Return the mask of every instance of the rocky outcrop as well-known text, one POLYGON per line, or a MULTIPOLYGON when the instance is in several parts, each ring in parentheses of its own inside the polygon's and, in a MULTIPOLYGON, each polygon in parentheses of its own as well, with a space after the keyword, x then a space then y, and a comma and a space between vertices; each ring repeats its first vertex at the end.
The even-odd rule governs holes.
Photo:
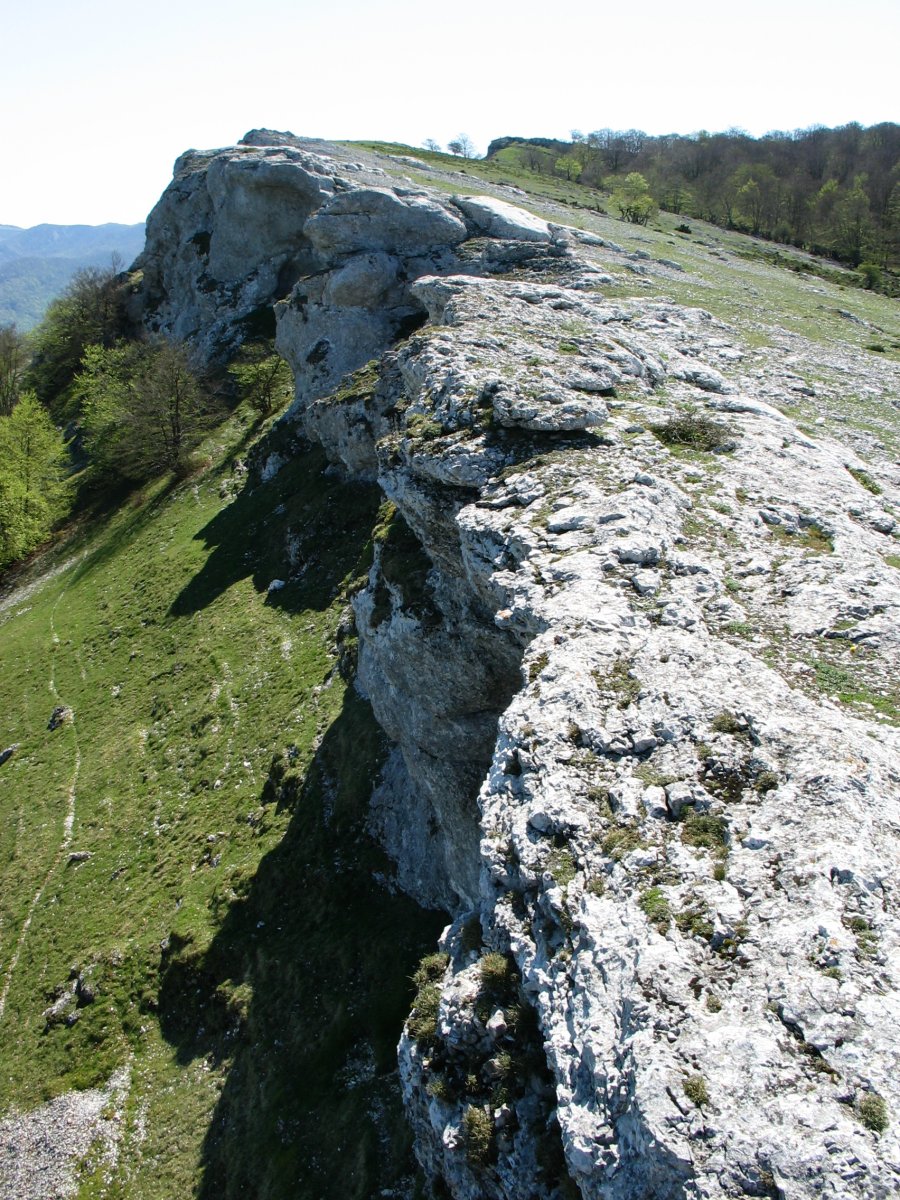
POLYGON ((743 372, 733 332, 699 308, 605 299, 588 264, 572 256, 565 231, 488 199, 446 199, 385 181, 299 141, 185 156, 154 218, 144 264, 148 318, 169 333, 193 332, 211 354, 257 305, 277 298, 278 344, 297 377, 296 419, 348 476, 379 481, 387 502, 367 586, 354 597, 360 684, 395 748, 373 801, 372 825, 397 861, 400 886, 454 915, 439 953, 421 967, 416 1003, 400 1048, 401 1072, 421 1163, 459 1199, 580 1195, 615 1200, 687 1197, 890 1197, 899 1187, 897 831, 900 824, 898 697, 897 475, 886 469, 876 483, 848 449, 803 433, 772 403, 771 384, 743 372), (210 236, 206 263, 190 248, 198 220, 210 236), (177 231, 179 249, 165 250, 164 226, 177 231))
POLYGON ((845 1195, 888 1195, 897 1185, 892 1129, 876 1130, 883 1100, 894 1106, 896 991, 897 730, 841 712, 819 688, 824 668, 807 665, 823 642, 853 630, 867 645, 866 678, 896 671, 898 595, 885 534, 860 521, 860 495, 840 449, 812 443, 777 412, 728 383, 729 397, 703 401, 710 364, 687 379, 676 347, 712 341, 724 331, 705 314, 661 305, 611 304, 553 287, 449 277, 415 285, 435 325, 412 338, 390 366, 400 430, 372 425, 379 479, 429 555, 436 609, 454 598, 458 618, 447 645, 395 595, 391 615, 372 620, 380 568, 357 603, 362 672, 379 718, 412 762, 422 713, 436 744, 466 754, 428 710, 436 695, 471 702, 479 662, 525 649, 524 683, 506 709, 480 800, 482 875, 475 909, 485 937, 480 950, 451 933, 436 1030, 424 1047, 412 1036, 401 1047, 408 1099, 427 1161, 458 1196, 549 1196, 554 1181, 536 1174, 516 1138, 525 1129, 531 1142, 547 1085, 539 1077, 510 1102, 490 1074, 509 1049, 478 1014, 477 966, 487 952, 511 954, 522 983, 509 1004, 535 1005, 553 1078, 555 1109, 569 1168, 584 1196, 817 1195, 839 1180, 845 1195), (710 439, 698 458, 678 459, 679 419, 681 406, 710 439), (489 1115, 488 1151, 473 1153, 467 1123, 475 1111, 489 1115))

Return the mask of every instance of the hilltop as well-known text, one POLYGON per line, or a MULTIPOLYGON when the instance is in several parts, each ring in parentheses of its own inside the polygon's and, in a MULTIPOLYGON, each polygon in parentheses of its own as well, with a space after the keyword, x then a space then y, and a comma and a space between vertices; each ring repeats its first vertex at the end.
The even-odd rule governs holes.
POLYGON ((117 511, 75 531, 18 578, 3 604, 5 745, 17 747, 0 769, 5 855, 0 1004, 7 1193, 34 1196, 49 1156, 62 1194, 93 1196, 291 1196, 616 1197, 888 1195, 897 1188, 897 828, 900 335, 897 302, 854 286, 855 274, 786 247, 776 262, 744 235, 665 213, 641 228, 612 218, 572 182, 399 146, 339 145, 256 130, 236 146, 182 155, 128 279, 131 318, 221 364, 251 336, 271 337, 295 377, 292 402, 274 422, 240 407, 202 445, 189 478, 152 481, 117 511))

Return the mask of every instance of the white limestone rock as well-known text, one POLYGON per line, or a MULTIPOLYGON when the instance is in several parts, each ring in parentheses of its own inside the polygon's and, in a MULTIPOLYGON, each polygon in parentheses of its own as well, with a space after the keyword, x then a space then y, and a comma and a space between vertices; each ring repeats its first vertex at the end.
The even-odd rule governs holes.
POLYGON ((307 220, 303 232, 321 256, 326 257, 363 251, 401 252, 405 255, 430 252, 440 247, 458 244, 467 237, 464 223, 438 201, 419 194, 402 196, 394 189, 360 188, 335 195, 307 220))
MULTIPOLYGON (((899 691, 900 607, 893 557, 900 479, 885 465, 877 500, 846 468, 861 470, 848 447, 801 433, 778 409, 798 382, 787 364, 746 365, 734 333, 703 310, 637 300, 612 302, 559 280, 479 277, 486 260, 461 253, 466 227, 444 199, 395 188, 301 143, 187 155, 155 216, 144 262, 148 321, 213 345, 243 313, 279 293, 278 344, 295 369, 303 426, 350 475, 377 482, 398 511, 394 561, 378 546, 367 586, 354 597, 361 685, 395 747, 373 805, 372 825, 397 861, 397 882, 422 900, 454 908, 433 1042, 402 1037, 399 1068, 421 1163, 458 1200, 560 1197, 562 1183, 544 1174, 537 1150, 555 1141, 584 1200, 725 1200, 739 1195, 884 1200, 900 1191, 900 925, 897 914, 900 734, 879 713, 899 691), (687 462, 651 432, 671 415, 696 409, 698 388, 733 435, 728 452, 687 462), (466 1106, 481 1106, 497 1156, 485 1165, 467 1155, 466 1106), (514 965, 514 996, 483 995, 480 964, 490 952, 514 965), (535 1063, 497 1106, 491 1100, 504 1048, 514 1061, 535 1063), (867 1096, 883 1098, 890 1123, 878 1132, 863 1120, 867 1096), (279 213, 241 249, 240 221, 263 219, 271 202, 279 213), (531 1034, 511 1019, 515 1008, 537 1014, 531 1034), (384 354, 400 333, 427 316, 429 323, 384 354), (344 374, 381 355, 364 380, 344 374)), ((459 198, 458 210, 491 237, 492 204, 476 219, 459 198)))
POLYGON ((490 196, 472 196, 454 195, 453 202, 475 225, 478 230, 488 236, 504 239, 547 242, 551 241, 551 231, 547 222, 521 208, 490 196))

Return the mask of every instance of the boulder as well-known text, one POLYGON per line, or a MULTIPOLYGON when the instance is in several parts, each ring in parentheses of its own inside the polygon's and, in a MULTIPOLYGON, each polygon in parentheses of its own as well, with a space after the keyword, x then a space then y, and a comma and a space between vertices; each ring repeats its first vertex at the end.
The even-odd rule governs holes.
POLYGON ((490 196, 473 197, 457 195, 453 197, 454 203, 473 223, 480 232, 490 237, 515 240, 550 242, 551 232, 547 222, 523 209, 490 196))

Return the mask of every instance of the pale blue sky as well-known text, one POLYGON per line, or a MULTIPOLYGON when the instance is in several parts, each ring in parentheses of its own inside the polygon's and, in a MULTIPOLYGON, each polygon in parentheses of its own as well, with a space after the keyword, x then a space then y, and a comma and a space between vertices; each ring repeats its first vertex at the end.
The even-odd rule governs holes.
POLYGON ((900 121, 897 51, 900 41, 900 3, 890 0, 763 0, 729 5, 723 0, 649 0, 607 6, 594 0, 561 0, 551 3, 457 0, 440 7, 421 0, 336 0, 316 4, 300 0, 163 0, 137 5, 126 0, 41 0, 2 15, 4 69, 0 77, 5 165, 0 182, 0 224, 142 221, 171 177, 172 162, 182 150, 231 144, 250 128, 263 125, 312 136, 444 143, 463 130, 483 152, 491 138, 508 134, 567 137, 571 129, 639 127, 650 133, 743 127, 753 134, 825 123, 900 121))

